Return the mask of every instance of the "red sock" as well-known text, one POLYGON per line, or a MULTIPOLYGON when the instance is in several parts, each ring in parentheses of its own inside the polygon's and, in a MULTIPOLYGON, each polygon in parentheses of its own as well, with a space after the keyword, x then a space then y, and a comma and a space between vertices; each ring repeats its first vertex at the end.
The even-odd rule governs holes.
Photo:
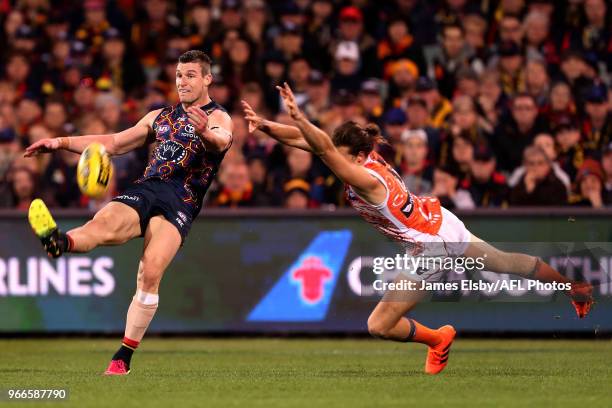
POLYGON ((431 347, 433 347, 441 342, 442 339, 438 331, 438 330, 429 328, 419 323, 413 319, 408 319, 411 325, 411 331, 409 337, 409 341, 426 344, 431 347))
POLYGON ((122 341, 122 345, 134 350, 138 347, 139 343, 138 341, 133 340, 126 337, 124 337, 122 341))
POLYGON ((537 261, 535 270, 532 278, 544 282, 551 282, 568 283, 572 282, 571 280, 562 275, 557 271, 541 259, 538 259, 537 261))
POLYGON ((72 238, 71 238, 69 234, 66 234, 67 242, 67 247, 65 252, 70 252, 74 246, 74 242, 72 238))

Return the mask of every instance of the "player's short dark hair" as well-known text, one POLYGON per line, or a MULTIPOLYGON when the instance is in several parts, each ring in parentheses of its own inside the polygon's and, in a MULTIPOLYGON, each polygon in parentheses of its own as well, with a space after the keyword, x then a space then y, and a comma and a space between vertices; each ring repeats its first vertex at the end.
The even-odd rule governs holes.
POLYGON ((211 71, 212 59, 208 55, 202 51, 198 50, 189 50, 184 53, 179 57, 178 62, 181 63, 189 63, 196 62, 201 64, 202 70, 202 75, 208 75, 211 71))
POLYGON ((363 127, 353 121, 348 121, 336 128, 333 133, 332 138, 333 143, 336 147, 347 146, 351 155, 357 155, 361 152, 367 154, 371 153, 377 144, 383 142, 380 130, 376 124, 369 124, 363 127))

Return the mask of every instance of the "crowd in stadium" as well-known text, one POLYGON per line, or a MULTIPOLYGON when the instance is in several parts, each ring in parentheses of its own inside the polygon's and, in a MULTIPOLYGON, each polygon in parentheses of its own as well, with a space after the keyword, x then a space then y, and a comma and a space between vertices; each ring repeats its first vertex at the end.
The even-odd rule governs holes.
POLYGON ((387 141, 377 148, 416 195, 436 195, 449 210, 483 207, 580 205, 598 208, 612 205, 612 93, 608 88, 612 71, 612 7, 604 0, 429 0, 349 1, 315 0, 275 1, 251 0, 170 1, 162 0, 88 0, 82 1, 0 0, 0 207, 26 209, 33 197, 43 197, 53 207, 97 209, 141 175, 150 149, 146 146, 113 159, 115 172, 107 197, 95 201, 80 195, 75 176, 78 155, 66 151, 25 159, 22 149, 41 138, 117 132, 135 124, 148 111, 177 102, 174 74, 178 56, 188 49, 203 49, 214 61, 211 96, 231 113, 235 126, 233 145, 207 198, 207 206, 226 207, 284 206, 290 208, 330 208, 344 205, 343 187, 316 158, 301 150, 285 148, 258 131, 250 135, 239 104, 244 99, 263 117, 290 124, 275 86, 288 81, 309 119, 328 132, 347 120, 378 125, 387 141))

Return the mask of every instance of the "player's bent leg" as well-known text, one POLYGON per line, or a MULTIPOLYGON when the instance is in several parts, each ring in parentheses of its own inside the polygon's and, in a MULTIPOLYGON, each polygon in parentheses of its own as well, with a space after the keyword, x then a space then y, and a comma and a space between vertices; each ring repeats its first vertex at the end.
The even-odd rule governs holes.
POLYGON ((593 303, 592 294, 592 287, 589 283, 573 281, 562 275, 548 264, 539 258, 530 255, 519 253, 510 253, 502 251, 485 242, 472 234, 469 244, 464 255, 475 259, 479 257, 484 258, 484 265, 486 270, 498 273, 507 273, 517 275, 525 278, 538 280, 544 282, 571 283, 571 289, 567 292, 572 300, 573 305, 579 318, 585 317, 588 313, 593 303))
POLYGON ((451 346, 456 334, 455 330, 450 324, 437 329, 432 329, 412 319, 403 316, 414 307, 424 294, 416 290, 402 293, 392 293, 388 292, 375 308, 368 319, 368 331, 373 336, 394 341, 423 343, 429 346, 425 366, 425 372, 429 374, 436 374, 442 371, 447 364, 451 346))
POLYGON ((145 246, 143 255, 140 262, 137 280, 137 290, 128 309, 125 333, 121 347, 115 354, 105 374, 110 375, 124 375, 128 373, 133 352, 139 345, 158 307, 159 299, 158 291, 161 280, 166 269, 180 247, 182 238, 175 226, 168 222, 161 216, 156 216, 151 219, 145 233, 145 246))
POLYGON ((120 202, 112 201, 98 211, 92 219, 82 226, 68 231, 66 234, 70 242, 69 251, 78 253, 87 252, 101 245, 119 245, 141 235, 140 218, 136 210, 129 206, 120 202))

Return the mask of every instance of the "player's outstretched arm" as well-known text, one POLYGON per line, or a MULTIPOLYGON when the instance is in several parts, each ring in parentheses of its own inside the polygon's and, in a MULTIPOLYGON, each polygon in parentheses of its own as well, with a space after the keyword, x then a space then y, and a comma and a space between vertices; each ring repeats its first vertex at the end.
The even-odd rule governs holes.
POLYGON ((297 127, 285 125, 280 123, 264 119, 255 113, 251 106, 244 100, 241 103, 245 114, 245 118, 248 122, 249 132, 251 133, 259 131, 268 135, 281 143, 310 152, 312 152, 311 148, 304 138, 301 132, 297 127))
POLYGON ((207 149, 214 151, 221 152, 229 148, 232 140, 233 128, 233 124, 230 116, 226 113, 220 110, 213 111, 209 116, 200 108, 196 106, 192 106, 186 109, 190 124, 194 126, 196 134, 199 135, 207 149))
POLYGON ((146 115, 134 126, 118 133, 102 135, 89 135, 66 137, 43 139, 27 147, 24 155, 28 157, 43 153, 47 153, 61 149, 67 150, 76 153, 80 153, 89 145, 94 142, 101 143, 110 155, 117 155, 122 154, 141 146, 146 142, 148 134, 152 131, 152 125, 155 118, 162 110, 156 110, 150 112, 146 115))
MULTIPOLYGON (((289 113, 314 153, 318 155, 327 166, 344 182, 354 187, 364 194, 366 199, 371 196, 380 197, 380 191, 385 190, 381 183, 362 167, 351 162, 344 158, 333 143, 330 136, 310 122, 301 111, 289 86, 286 82, 283 87, 277 87, 284 101, 289 113)), ((381 200, 373 199, 373 201, 377 203, 381 200)))

